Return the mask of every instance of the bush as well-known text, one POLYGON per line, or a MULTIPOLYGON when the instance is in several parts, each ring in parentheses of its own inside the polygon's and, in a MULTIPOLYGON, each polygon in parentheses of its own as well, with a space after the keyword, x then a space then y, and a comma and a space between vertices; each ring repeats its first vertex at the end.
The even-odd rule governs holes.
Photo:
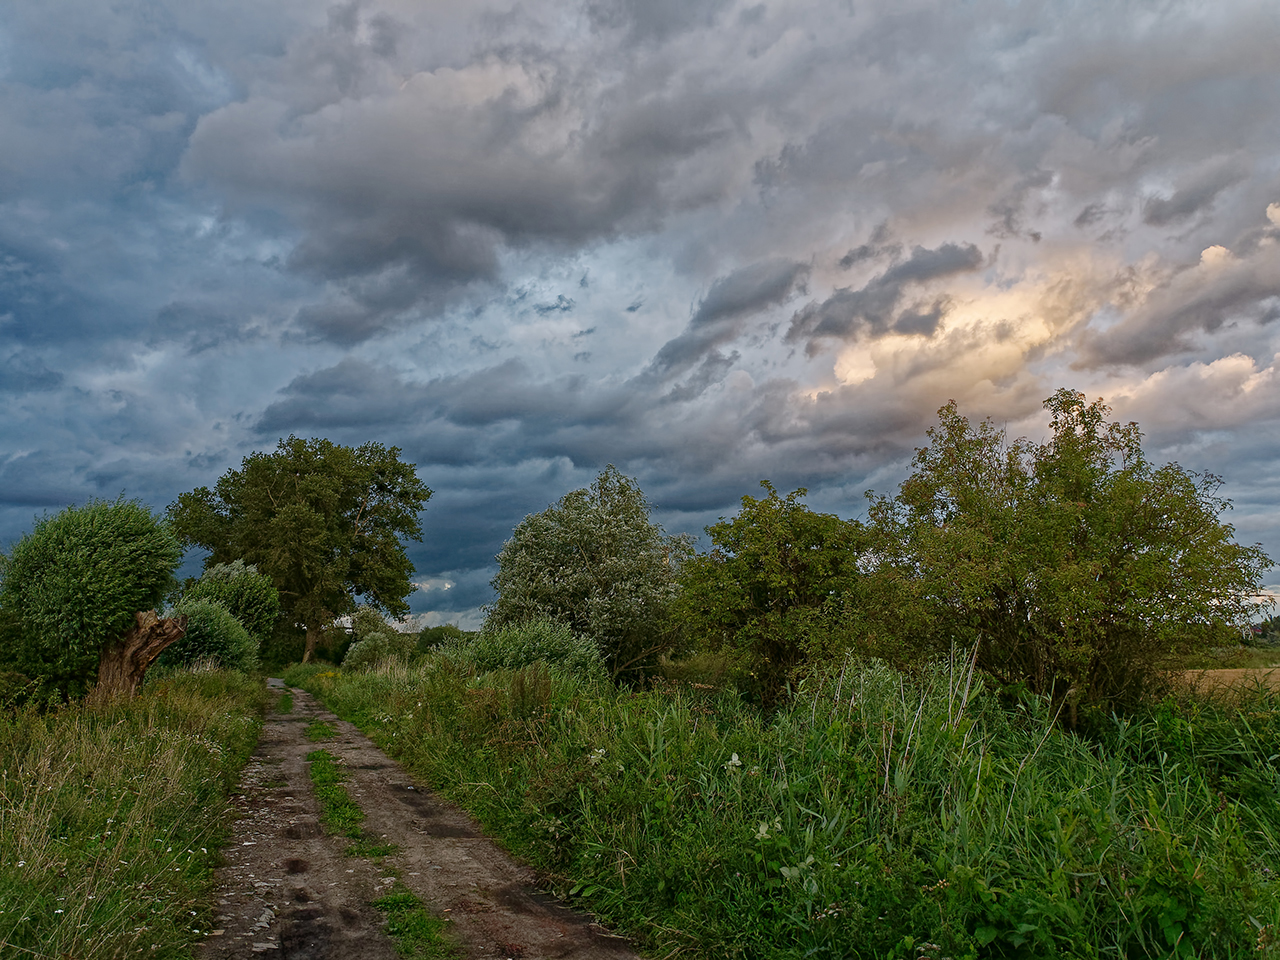
POLYGON ((186 634, 165 650, 156 661, 156 665, 162 667, 186 666, 202 660, 212 661, 224 668, 250 672, 258 667, 259 643, 223 604, 213 600, 184 600, 174 609, 174 615, 187 617, 186 634))
POLYGON ((586 679, 606 676, 604 659, 595 644, 588 639, 573 633, 567 626, 546 618, 537 618, 525 622, 482 631, 472 642, 443 647, 443 652, 469 660, 481 672, 503 669, 517 670, 539 662, 586 679))
POLYGON ((349 669, 364 669, 381 662, 392 660, 406 661, 413 652, 417 636, 402 633, 386 622, 373 608, 365 606, 358 609, 352 618, 352 635, 354 639, 342 658, 342 667, 349 669))
POLYGON ((442 646, 456 646, 467 643, 468 639, 474 638, 475 634, 464 631, 452 624, 445 624, 426 628, 419 632, 415 651, 420 654, 425 654, 442 646))
POLYGON ((20 539, 8 557, 0 558, 0 618, 11 626, 2 631, 13 639, 0 653, 14 670, 41 681, 48 692, 64 696, 80 696, 95 679, 104 649, 135 626, 135 613, 156 609, 175 582, 173 574, 182 557, 182 548, 168 528, 140 502, 121 499, 113 501, 93 500, 37 521, 31 533, 20 539))
POLYGON ((189 585, 183 594, 183 601, 208 600, 216 601, 225 607, 261 645, 271 636, 280 612, 279 594, 269 577, 258 572, 256 567, 246 564, 240 559, 228 564, 217 564, 207 569, 199 579, 189 585))

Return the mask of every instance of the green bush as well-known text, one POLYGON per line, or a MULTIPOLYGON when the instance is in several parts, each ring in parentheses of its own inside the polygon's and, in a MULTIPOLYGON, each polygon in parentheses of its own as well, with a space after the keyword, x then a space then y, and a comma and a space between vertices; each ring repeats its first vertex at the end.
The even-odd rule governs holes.
POLYGON ((224 668, 250 672, 257 669, 259 644, 227 607, 216 601, 203 599, 185 600, 174 609, 174 615, 187 617, 187 630, 182 638, 170 646, 161 654, 156 663, 160 667, 174 667, 194 664, 198 661, 211 661, 224 668))
POLYGON ((444 624, 425 628, 419 632, 415 651, 420 654, 426 654, 442 646, 456 646, 474 638, 475 634, 464 631, 454 624, 444 624))
POLYGON ((525 622, 484 630, 471 642, 444 646, 441 652, 470 661, 481 672, 503 669, 516 670, 540 662, 577 676, 588 678, 605 677, 605 662, 599 650, 591 640, 576 634, 561 623, 545 618, 536 618, 525 622))
POLYGON ((342 666, 347 669, 364 669, 386 661, 406 661, 412 653, 416 642, 416 635, 402 633, 389 624, 373 608, 365 606, 358 609, 352 617, 352 635, 354 639, 342 659, 342 666))
POLYGON ((167 527, 140 502, 121 499, 113 501, 94 500, 38 520, 31 533, 23 537, 0 562, 0 618, 8 625, 3 632, 13 639, 0 652, 6 666, 41 681, 47 691, 62 696, 79 696, 94 681, 103 649, 135 626, 134 614, 155 609, 174 584, 174 572, 181 559, 183 549, 167 527))
POLYGON ((189 585, 183 594, 182 601, 209 600, 216 601, 225 607, 261 645, 272 633, 280 613, 280 601, 278 592, 270 578, 258 572, 256 567, 246 564, 240 559, 228 564, 216 564, 205 571, 199 579, 189 585))

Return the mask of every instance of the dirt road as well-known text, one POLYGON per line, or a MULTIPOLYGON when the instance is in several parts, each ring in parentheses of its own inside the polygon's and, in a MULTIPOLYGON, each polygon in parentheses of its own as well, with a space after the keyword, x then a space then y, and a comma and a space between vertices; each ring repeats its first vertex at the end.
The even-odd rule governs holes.
POLYGON ((263 955, 301 960, 391 960, 397 954, 383 931, 383 915, 371 905, 395 880, 394 874, 434 912, 446 918, 467 958, 565 958, 569 960, 639 960, 625 942, 537 889, 535 875, 486 838, 468 816, 418 784, 351 724, 340 720, 302 690, 292 690, 293 710, 268 715, 258 749, 246 768, 238 801, 241 812, 217 876, 219 885, 214 932, 198 954, 203 960, 242 960, 263 955), (350 840, 324 835, 308 772, 306 755, 319 747, 329 750, 351 775, 346 788, 365 813, 364 838, 398 848, 379 861, 344 855, 350 840), (338 732, 330 739, 312 743, 303 732, 315 720, 327 721, 338 732))

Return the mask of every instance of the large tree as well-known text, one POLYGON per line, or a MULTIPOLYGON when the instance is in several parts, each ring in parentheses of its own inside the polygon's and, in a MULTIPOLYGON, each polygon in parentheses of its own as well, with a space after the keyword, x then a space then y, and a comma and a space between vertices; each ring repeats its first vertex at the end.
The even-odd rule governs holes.
POLYGON ((307 630, 304 660, 311 660, 324 630, 335 618, 353 612, 360 601, 396 616, 407 613, 413 568, 402 545, 403 539, 422 540, 418 514, 432 493, 417 476, 414 465, 399 460, 399 449, 370 442, 354 448, 319 439, 288 437, 272 453, 255 453, 243 459, 241 468, 224 473, 212 491, 203 487, 182 495, 168 510, 172 526, 185 544, 211 550, 206 567, 241 559, 272 579, 279 593, 282 612, 307 630))
POLYGON ((38 520, 32 532, 21 539, 7 557, 0 557, 0 614, 8 636, 0 657, 21 673, 40 682, 45 693, 78 697, 96 681, 98 696, 134 693, 148 667, 165 648, 184 635, 184 619, 160 619, 154 611, 175 583, 174 575, 183 551, 175 535, 140 502, 121 499, 114 501, 95 500, 38 520))
POLYGON ((798 501, 807 493, 802 487, 782 498, 768 481, 760 481, 769 495, 759 499, 744 495, 740 513, 705 528, 713 548, 689 561, 683 568, 679 615, 694 638, 714 649, 739 650, 746 659, 743 667, 756 694, 767 704, 777 701, 792 671, 810 655, 825 652, 834 633, 840 633, 858 582, 858 562, 867 537, 861 523, 813 511, 798 501))
POLYGON ((1118 704, 1139 697, 1174 654, 1234 637, 1259 609, 1260 576, 1271 564, 1260 548, 1236 544, 1232 527, 1219 519, 1230 503, 1218 495, 1221 481, 1213 475, 1190 473, 1174 463, 1154 467, 1143 454, 1138 424, 1108 422, 1109 407, 1064 388, 1045 401, 1053 436, 1039 445, 1024 439, 1011 441, 989 422, 970 423, 951 401, 939 411, 939 424, 929 431, 930 445, 917 452, 912 473, 895 498, 873 498, 871 516, 877 534, 878 578, 893 587, 895 605, 916 604, 924 629, 921 641, 943 646, 956 641, 975 644, 979 664, 998 677, 1056 697, 1074 713, 1077 703, 1118 704))
POLYGON ((680 565, 692 550, 687 536, 668 536, 651 520, 649 504, 637 483, 609 464, 590 487, 573 491, 545 511, 525 517, 497 556, 499 570, 492 582, 498 597, 489 612, 487 626, 494 628, 548 617, 595 641, 615 679, 644 672, 677 638, 671 615, 680 565))

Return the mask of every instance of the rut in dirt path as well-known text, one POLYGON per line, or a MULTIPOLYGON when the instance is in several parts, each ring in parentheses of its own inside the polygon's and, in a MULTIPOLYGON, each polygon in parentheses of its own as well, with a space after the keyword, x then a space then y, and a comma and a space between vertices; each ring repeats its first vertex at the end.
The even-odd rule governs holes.
POLYGON ((476 960, 558 958, 569 960, 640 960, 624 941, 536 888, 536 875, 483 835, 471 817, 414 781, 350 723, 340 720, 306 692, 294 688, 292 712, 267 716, 257 751, 246 768, 238 801, 241 812, 225 851, 226 865, 218 870, 215 931, 197 954, 203 960, 242 960, 265 955, 300 960, 391 960, 397 953, 383 932, 383 917, 371 904, 394 882, 390 870, 432 911, 447 918, 464 956, 476 960), (318 747, 330 751, 349 775, 346 788, 365 813, 364 836, 399 848, 378 866, 366 859, 346 856, 347 838, 325 836, 320 827, 320 809, 312 793, 306 756, 318 747), (338 731, 335 737, 314 744, 303 732, 315 720, 325 721, 338 731))

